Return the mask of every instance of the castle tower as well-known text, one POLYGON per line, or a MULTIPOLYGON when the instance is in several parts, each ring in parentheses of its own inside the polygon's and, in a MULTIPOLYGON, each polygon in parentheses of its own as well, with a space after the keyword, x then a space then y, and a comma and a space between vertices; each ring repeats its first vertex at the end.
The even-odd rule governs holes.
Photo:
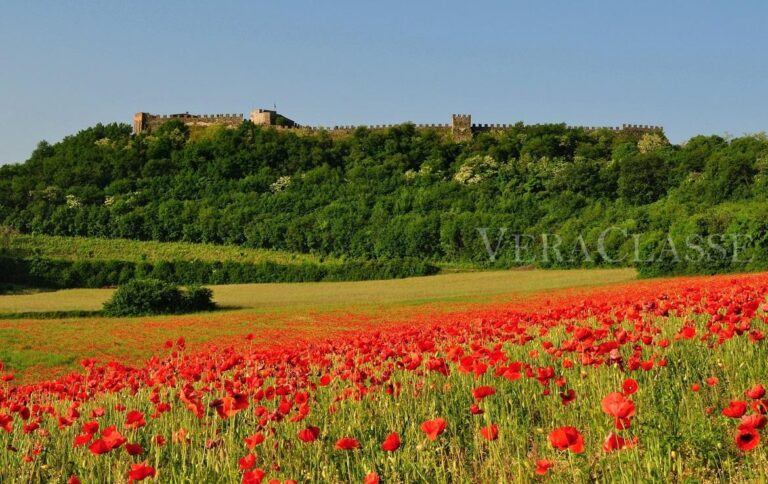
POLYGON ((472 130, 471 115, 467 114, 453 114, 452 119, 451 130, 454 140, 459 141, 469 141, 473 138, 472 130))
POLYGON ((270 126, 276 125, 275 124, 277 116, 277 112, 273 110, 259 109, 250 112, 250 121, 257 125, 270 126))
POLYGON ((136 112, 134 116, 133 123, 133 130, 135 135, 141 134, 144 130, 146 126, 146 121, 149 113, 140 112, 136 112))

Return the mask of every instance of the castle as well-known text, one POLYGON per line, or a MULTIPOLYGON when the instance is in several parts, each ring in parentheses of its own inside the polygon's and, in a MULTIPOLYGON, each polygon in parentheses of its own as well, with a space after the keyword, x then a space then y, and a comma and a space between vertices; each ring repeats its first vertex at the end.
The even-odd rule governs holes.
MULTIPOLYGON (((187 113, 164 115, 155 115, 144 112, 139 112, 134 115, 133 128, 135 134, 148 133, 165 123, 172 120, 178 120, 189 126, 198 126, 203 127, 215 125, 230 127, 236 127, 245 121, 243 114, 230 114, 196 115, 187 113)), ((498 131, 512 128, 515 124, 473 124, 470 114, 452 114, 451 124, 416 124, 416 128, 429 128, 441 131, 449 132, 455 141, 467 141, 472 139, 474 135, 481 132, 498 131)), ((256 109, 250 113, 250 121, 256 125, 267 126, 284 129, 297 129, 311 131, 325 130, 340 133, 351 133, 360 126, 353 125, 328 127, 300 125, 273 110, 263 109, 256 109)), ((599 129, 604 129, 637 133, 663 132, 663 128, 659 126, 624 124, 619 127, 580 127, 592 131, 599 129)), ((370 129, 383 129, 397 126, 395 123, 388 125, 364 125, 370 129)))

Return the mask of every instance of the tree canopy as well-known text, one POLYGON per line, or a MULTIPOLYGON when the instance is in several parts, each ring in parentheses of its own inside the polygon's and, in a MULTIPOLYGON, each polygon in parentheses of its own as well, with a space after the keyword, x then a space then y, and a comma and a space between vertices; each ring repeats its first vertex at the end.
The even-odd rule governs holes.
MULTIPOLYGON (((173 120, 151 133, 134 136, 127 124, 96 125, 54 144, 41 142, 24 164, 0 167, 0 222, 22 232, 149 240, 221 243, 364 259, 418 257, 431 260, 488 263, 488 256, 478 227, 507 228, 512 233, 557 233, 573 241, 579 233, 596 241, 600 227, 618 226, 648 234, 675 232, 674 226, 697 226, 702 233, 760 225, 753 214, 765 209, 768 140, 761 135, 726 138, 700 135, 681 145, 672 145, 662 135, 644 136, 630 131, 586 130, 558 124, 530 126, 519 124, 503 132, 478 134, 471 142, 457 143, 441 132, 406 124, 383 130, 358 129, 348 136, 266 128, 246 122, 236 129, 213 127, 192 130, 173 120)), ((509 251, 499 259, 510 260, 509 251)))

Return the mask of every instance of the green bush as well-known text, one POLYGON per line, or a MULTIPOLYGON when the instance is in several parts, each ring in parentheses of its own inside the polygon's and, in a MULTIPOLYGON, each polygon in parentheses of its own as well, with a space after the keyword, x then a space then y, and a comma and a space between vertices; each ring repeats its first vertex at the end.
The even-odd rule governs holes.
POLYGON ((106 315, 119 317, 128 316, 141 316, 157 314, 174 314, 210 310, 215 307, 210 289, 199 287, 193 287, 183 291, 176 286, 156 279, 135 279, 118 288, 110 300, 105 303, 103 308, 106 315))
POLYGON ((209 311, 215 309, 215 304, 212 299, 213 293, 210 288, 198 286, 192 286, 182 293, 183 300, 185 307, 185 312, 209 311))

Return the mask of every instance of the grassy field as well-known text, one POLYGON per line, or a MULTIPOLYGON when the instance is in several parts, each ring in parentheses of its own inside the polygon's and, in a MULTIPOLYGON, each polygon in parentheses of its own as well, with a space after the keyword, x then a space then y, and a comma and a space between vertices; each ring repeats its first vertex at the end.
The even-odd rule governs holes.
POLYGON ((338 260, 310 255, 260 249, 253 249, 236 246, 172 242, 141 241, 122 239, 109 239, 20 234, 13 237, 10 249, 11 255, 18 256, 38 255, 53 259, 72 260, 120 260, 134 262, 150 262, 184 260, 217 261, 225 262, 230 261, 244 263, 258 263, 268 261, 276 263, 310 263, 333 262, 338 260))
MULTIPOLYGON (((214 287, 214 297, 219 304, 240 309, 193 315, 114 319, 100 317, 51 320, 13 319, 0 320, 0 359, 29 379, 73 368, 82 357, 138 362, 156 352, 166 339, 184 336, 192 347, 228 343, 252 332, 257 342, 278 342, 282 340, 333 334, 359 325, 407 318, 413 310, 448 311, 462 305, 523 298, 528 294, 561 289, 613 284, 630 281, 636 277, 633 269, 607 270, 531 271, 502 271, 450 274, 398 280, 328 283, 240 285, 214 287)), ((33 294, 0 296, 0 313, 88 310, 97 310, 112 290, 83 290, 77 289, 33 294)))
MULTIPOLYGON (((596 269, 592 270, 534 271, 492 271, 444 274, 422 278, 349 282, 251 284, 213 286, 216 303, 225 308, 254 309, 265 311, 301 308, 332 309, 343 307, 357 307, 428 303, 447 301, 482 301, 493 297, 511 293, 522 293, 565 288, 609 284, 628 281, 635 277, 635 269, 596 269)), ((70 289, 56 291, 9 295, 0 295, 0 313, 98 310, 112 293, 113 289, 70 289)))

